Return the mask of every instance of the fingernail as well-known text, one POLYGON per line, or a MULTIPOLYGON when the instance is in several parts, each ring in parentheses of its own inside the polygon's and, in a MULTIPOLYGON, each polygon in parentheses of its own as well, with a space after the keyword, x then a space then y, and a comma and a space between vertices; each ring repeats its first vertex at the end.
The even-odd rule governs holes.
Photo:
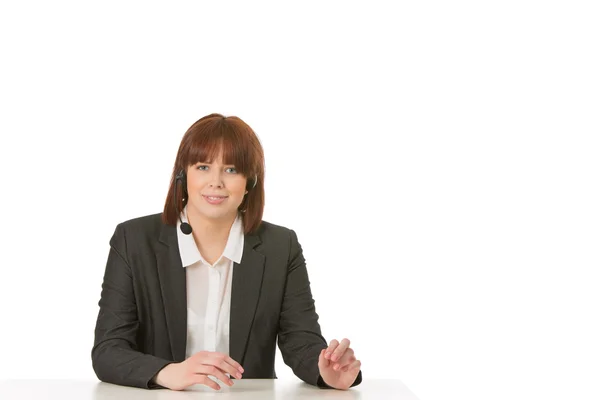
POLYGON ((339 364, 335 364, 334 366, 334 370, 338 370, 339 368, 339 364))
POLYGON ((329 359, 331 356, 331 352, 326 352, 325 354, 325 358, 329 359))
POLYGON ((331 360, 334 361, 338 360, 337 359, 337 355, 335 354, 331 356, 331 360))

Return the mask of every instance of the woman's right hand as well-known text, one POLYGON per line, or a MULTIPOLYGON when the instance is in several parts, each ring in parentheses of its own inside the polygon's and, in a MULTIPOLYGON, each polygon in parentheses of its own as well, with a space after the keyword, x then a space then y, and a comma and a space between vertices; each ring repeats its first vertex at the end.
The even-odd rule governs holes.
POLYGON ((157 384, 172 390, 182 390, 187 387, 196 384, 203 384, 216 390, 220 390, 220 386, 208 376, 212 376, 229 386, 233 386, 233 381, 226 374, 241 379, 244 371, 240 364, 225 354, 216 352, 203 351, 194 354, 183 362, 169 364, 159 371, 155 380, 157 384))

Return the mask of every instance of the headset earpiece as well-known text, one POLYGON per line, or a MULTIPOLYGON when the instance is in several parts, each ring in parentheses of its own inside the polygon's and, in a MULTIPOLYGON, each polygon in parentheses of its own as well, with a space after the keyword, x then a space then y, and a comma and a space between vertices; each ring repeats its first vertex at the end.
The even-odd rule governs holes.
POLYGON ((182 187, 182 193, 184 197, 186 196, 187 192, 187 182, 186 175, 184 171, 185 170, 180 170, 178 174, 176 176, 176 181, 181 181, 182 187))
POLYGON ((182 170, 175 176, 174 195, 175 200, 174 204, 177 215, 178 214, 180 222, 180 229, 184 234, 188 235, 192 233, 192 227, 186 222, 182 222, 177 205, 177 185, 180 181, 182 185, 182 193, 183 199, 187 193, 187 189, 186 178, 184 170, 182 170))
POLYGON ((248 179, 247 183, 246 190, 252 190, 255 186, 256 188, 257 182, 257 175, 254 175, 256 176, 252 179, 248 179))

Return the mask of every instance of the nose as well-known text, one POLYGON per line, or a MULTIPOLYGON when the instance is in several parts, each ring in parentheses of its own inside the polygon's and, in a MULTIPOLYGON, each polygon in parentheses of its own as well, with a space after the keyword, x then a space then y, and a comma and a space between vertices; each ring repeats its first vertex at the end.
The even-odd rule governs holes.
POLYGON ((216 167, 212 170, 217 172, 212 172, 209 183, 210 188, 211 187, 219 187, 219 188, 223 187, 223 180, 221 174, 221 173, 216 167))

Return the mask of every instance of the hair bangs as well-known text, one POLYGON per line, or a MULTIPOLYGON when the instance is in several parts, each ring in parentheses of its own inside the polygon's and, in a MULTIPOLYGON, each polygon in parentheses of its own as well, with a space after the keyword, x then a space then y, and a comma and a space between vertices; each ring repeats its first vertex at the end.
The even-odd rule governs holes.
POLYGON ((206 127, 208 129, 200 129, 191 135, 189 144, 186 148, 186 154, 182 154, 182 161, 185 166, 189 166, 199 162, 204 163, 212 163, 222 150, 222 160, 223 164, 232 165, 241 173, 245 175, 249 175, 254 173, 255 168, 252 161, 249 156, 253 154, 252 149, 252 144, 247 140, 247 136, 237 130, 234 124, 227 123, 227 121, 216 121, 216 123, 206 127))

